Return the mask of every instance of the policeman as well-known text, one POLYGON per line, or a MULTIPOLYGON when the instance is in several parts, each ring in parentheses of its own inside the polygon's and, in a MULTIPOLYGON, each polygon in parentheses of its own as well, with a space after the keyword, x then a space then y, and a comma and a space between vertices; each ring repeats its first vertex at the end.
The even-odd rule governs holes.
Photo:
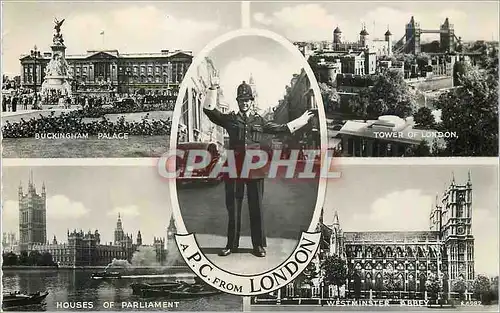
MULTIPOLYGON (((262 134, 290 134, 306 125, 314 114, 307 110, 302 116, 286 124, 278 124, 271 122, 267 122, 259 115, 250 111, 254 98, 251 87, 243 81, 237 88, 237 100, 240 112, 224 114, 216 108, 219 80, 218 75, 216 71, 211 78, 211 82, 204 103, 203 111, 213 123, 222 127, 229 133, 229 149, 233 150, 236 157, 237 174, 242 169, 245 152, 249 149, 259 149, 262 134)), ((264 176, 255 175, 249 177, 227 178, 225 182, 226 206, 228 214, 227 245, 218 255, 225 256, 237 251, 239 244, 242 202, 246 186, 249 211, 253 254, 259 257, 265 257, 266 238, 264 228, 262 201, 264 188, 264 176)))

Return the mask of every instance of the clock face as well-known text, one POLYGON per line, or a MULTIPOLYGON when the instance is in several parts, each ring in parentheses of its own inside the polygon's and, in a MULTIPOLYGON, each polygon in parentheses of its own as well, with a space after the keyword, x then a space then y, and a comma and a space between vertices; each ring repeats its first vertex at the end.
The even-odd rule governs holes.
POLYGON ((457 233, 461 235, 465 233, 465 228, 463 226, 459 226, 457 229, 457 233))
POLYGON ((465 195, 463 193, 459 193, 461 194, 458 194, 458 200, 461 202, 465 201, 465 195))

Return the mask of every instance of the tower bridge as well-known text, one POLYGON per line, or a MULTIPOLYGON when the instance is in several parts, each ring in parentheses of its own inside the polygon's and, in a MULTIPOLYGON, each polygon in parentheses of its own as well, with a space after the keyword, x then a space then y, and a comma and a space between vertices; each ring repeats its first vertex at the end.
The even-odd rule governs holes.
POLYGON ((412 15, 410 22, 405 26, 405 35, 395 43, 397 48, 393 52, 398 53, 419 54, 421 51, 421 34, 439 34, 440 42, 440 48, 441 52, 448 53, 454 52, 458 44, 460 44, 461 38, 455 35, 454 25, 450 23, 447 17, 439 29, 421 29, 420 23, 416 22, 412 15))

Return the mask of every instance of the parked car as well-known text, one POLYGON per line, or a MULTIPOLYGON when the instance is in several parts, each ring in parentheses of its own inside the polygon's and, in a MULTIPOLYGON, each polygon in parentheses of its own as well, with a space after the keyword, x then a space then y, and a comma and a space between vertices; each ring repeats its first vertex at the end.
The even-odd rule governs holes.
MULTIPOLYGON (((207 143, 201 142, 186 142, 177 144, 177 150, 185 150, 184 158, 178 158, 176 164, 176 169, 181 171, 177 179, 177 184, 180 185, 195 183, 213 184, 217 184, 221 182, 223 178, 223 174, 219 173, 216 177, 209 177, 210 174, 219 161, 221 156, 221 152, 219 149, 217 144, 212 142, 207 143), (191 150, 204 150, 208 152, 211 158, 210 163, 206 167, 199 169, 194 169, 186 167, 187 157, 187 152, 191 150), (193 173, 190 177, 185 177, 186 170, 193 173)), ((202 160, 196 160, 196 162, 200 162, 202 160)))

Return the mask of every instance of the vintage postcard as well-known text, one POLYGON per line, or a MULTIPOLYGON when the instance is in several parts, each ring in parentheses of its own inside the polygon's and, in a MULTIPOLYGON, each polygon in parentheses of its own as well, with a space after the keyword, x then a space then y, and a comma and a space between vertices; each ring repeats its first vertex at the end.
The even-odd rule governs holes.
POLYGON ((164 1, 86 2, 2 1, 1 177, 2 273, 2 310, 9 311, 380 311, 498 311, 499 105, 498 95, 499 1, 164 1))

